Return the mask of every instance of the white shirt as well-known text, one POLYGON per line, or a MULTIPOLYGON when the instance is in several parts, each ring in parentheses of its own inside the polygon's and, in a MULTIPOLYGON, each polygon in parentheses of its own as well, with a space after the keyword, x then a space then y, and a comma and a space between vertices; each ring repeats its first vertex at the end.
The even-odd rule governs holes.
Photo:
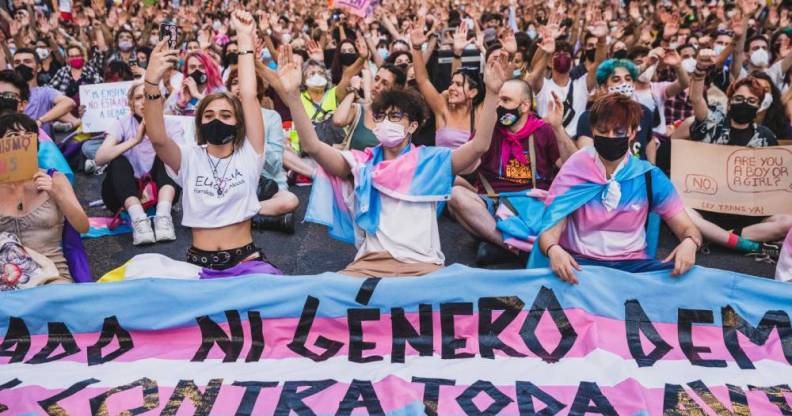
POLYGON ((586 107, 589 93, 587 83, 587 75, 584 75, 574 80, 570 80, 565 87, 560 86, 554 82, 552 78, 545 79, 542 88, 536 96, 536 108, 537 114, 541 117, 545 117, 549 108, 549 104, 552 99, 551 91, 553 92, 564 102, 568 97, 570 85, 573 85, 572 107, 575 112, 574 118, 566 127, 567 134, 571 137, 575 137, 579 118, 582 113, 586 111, 586 107))
POLYGON ((205 146, 189 145, 178 145, 181 152, 181 165, 178 173, 173 172, 170 168, 166 169, 169 176, 183 189, 182 200, 183 213, 182 226, 198 228, 218 228, 248 220, 259 212, 260 206, 257 196, 258 181, 265 161, 265 155, 257 153, 246 138, 241 148, 225 159, 218 159, 208 155, 205 146))

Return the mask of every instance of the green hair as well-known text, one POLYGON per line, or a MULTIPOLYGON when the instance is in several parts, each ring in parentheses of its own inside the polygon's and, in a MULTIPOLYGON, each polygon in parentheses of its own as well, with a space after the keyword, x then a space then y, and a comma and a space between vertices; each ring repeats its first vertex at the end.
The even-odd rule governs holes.
POLYGON ((616 68, 620 67, 626 69, 634 80, 639 76, 638 69, 632 61, 625 59, 608 59, 601 63, 596 70, 596 80, 598 85, 602 85, 606 83, 608 78, 615 72, 616 68))

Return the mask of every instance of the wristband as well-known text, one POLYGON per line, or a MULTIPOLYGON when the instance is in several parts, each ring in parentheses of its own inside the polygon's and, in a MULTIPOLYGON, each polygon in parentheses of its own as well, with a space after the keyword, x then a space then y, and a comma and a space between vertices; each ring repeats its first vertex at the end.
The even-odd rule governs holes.
POLYGON ((154 83, 149 81, 144 78, 144 82, 149 85, 151 85, 159 88, 159 84, 158 83, 154 83))
POLYGON ((413 45, 412 48, 415 51, 421 51, 422 49, 422 45, 413 45))
POLYGON ((254 54, 254 51, 252 50, 239 50, 237 53, 238 56, 241 56, 249 54, 254 54))
POLYGON ((544 255, 546 256, 544 257, 549 257, 549 251, 554 247, 560 245, 557 243, 553 243, 555 244, 552 244, 546 249, 544 255))
POLYGON ((147 100, 157 100, 163 97, 161 93, 153 94, 149 94, 144 92, 144 95, 147 100))
POLYGON ((701 247, 701 244, 697 241, 696 240, 693 236, 689 235, 687 236, 686 236, 681 240, 689 239, 695 244, 697 248, 697 252, 701 247))

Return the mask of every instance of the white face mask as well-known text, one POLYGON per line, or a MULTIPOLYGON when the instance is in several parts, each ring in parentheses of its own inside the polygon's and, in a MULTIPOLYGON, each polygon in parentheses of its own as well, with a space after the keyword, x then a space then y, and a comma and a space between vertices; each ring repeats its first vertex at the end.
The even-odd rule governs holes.
POLYGON ((386 119, 381 122, 380 121, 372 131, 384 148, 391 148, 399 146, 404 140, 407 135, 405 129, 401 124, 392 122, 386 119))
POLYGON ((757 49, 751 54, 750 58, 752 64, 758 67, 763 67, 769 65, 769 53, 764 49, 757 49))
POLYGON ((725 49, 725 45, 719 44, 715 44, 713 47, 714 52, 719 56, 725 49))
POLYGON ((222 28, 222 24, 220 21, 216 20, 213 23, 212 28, 213 26, 214 31, 218 31, 222 28))
POLYGON ((328 83, 327 79, 323 76, 319 74, 314 74, 306 80, 306 86, 310 88, 314 88, 325 87, 328 83))
POLYGON ((682 61, 682 66, 684 70, 688 73, 691 73, 695 71, 697 62, 695 58, 687 58, 682 61))
POLYGON ((36 48, 36 53, 40 60, 44 60, 48 58, 50 56, 50 52, 48 48, 36 48))
POLYGON ((764 98, 762 102, 758 111, 761 112, 765 111, 769 109, 773 102, 773 98, 771 93, 767 92, 769 93, 765 93, 764 98))
POLYGON ((283 33, 281 36, 281 41, 285 44, 286 44, 290 43, 292 39, 292 35, 289 33, 283 33))
POLYGON ((609 93, 618 93, 624 95, 631 98, 634 94, 634 85, 630 83, 623 83, 618 85, 609 87, 608 90, 609 93))

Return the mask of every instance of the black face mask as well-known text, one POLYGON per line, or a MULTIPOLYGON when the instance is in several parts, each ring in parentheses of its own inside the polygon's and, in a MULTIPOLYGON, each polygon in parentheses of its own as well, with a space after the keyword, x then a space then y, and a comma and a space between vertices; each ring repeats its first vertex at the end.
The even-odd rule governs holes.
POLYGON ((613 138, 595 135, 593 139, 595 149, 600 156, 606 160, 611 161, 617 160, 626 154, 629 146, 629 138, 625 136, 613 138))
POLYGON ((501 126, 508 127, 514 125, 518 121, 520 117, 519 106, 512 109, 508 109, 504 107, 499 106, 496 111, 497 112, 498 122, 501 126))
POLYGON ((347 66, 351 65, 357 60, 358 56, 356 53, 341 53, 340 56, 340 60, 342 64, 342 65, 347 66))
POLYGON ((0 114, 13 113, 18 112, 19 105, 19 101, 17 99, 5 97, 0 96, 0 114))
POLYGON ((190 75, 190 77, 197 83, 195 84, 201 85, 205 84, 207 81, 207 75, 199 70, 194 70, 190 75))
POLYGON ((147 61, 138 61, 138 66, 144 69, 148 68, 147 67, 147 61))
POLYGON ((232 142, 236 137, 238 129, 238 125, 230 125, 224 123, 218 119, 215 119, 208 123, 200 124, 200 131, 201 137, 209 143, 215 145, 223 145, 232 142))
POLYGON ((138 123, 142 122, 143 118, 141 116, 137 116, 139 115, 132 113, 134 114, 132 114, 135 119, 136 119, 138 123))
POLYGON ((234 53, 231 53, 227 54, 226 58, 228 66, 229 65, 236 65, 238 62, 238 53, 232 52, 234 53))
POLYGON ((596 49, 592 48, 593 49, 586 49, 584 53, 585 53, 585 59, 590 62, 594 62, 596 53, 596 49))
POLYGON ((26 65, 22 64, 18 65, 14 68, 17 73, 27 82, 28 82, 33 79, 34 74, 34 70, 26 65))
POLYGON ((616 59, 626 59, 628 54, 628 51, 624 49, 620 50, 619 50, 613 53, 613 58, 616 59))
POLYGON ((759 108, 745 102, 737 104, 732 104, 728 113, 729 117, 735 122, 739 124, 743 124, 750 123, 755 119, 759 108))

